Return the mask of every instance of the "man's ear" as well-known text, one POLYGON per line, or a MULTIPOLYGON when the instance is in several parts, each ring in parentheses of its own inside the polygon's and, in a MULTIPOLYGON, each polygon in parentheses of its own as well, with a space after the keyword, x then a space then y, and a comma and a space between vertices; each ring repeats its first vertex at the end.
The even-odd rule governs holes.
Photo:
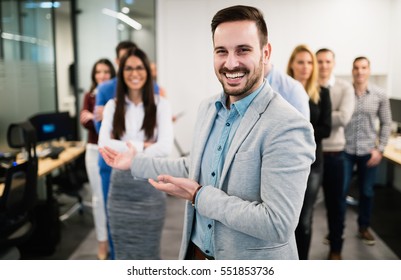
POLYGON ((270 43, 267 43, 263 48, 263 60, 264 64, 268 64, 269 58, 270 60, 271 51, 271 47, 270 43))

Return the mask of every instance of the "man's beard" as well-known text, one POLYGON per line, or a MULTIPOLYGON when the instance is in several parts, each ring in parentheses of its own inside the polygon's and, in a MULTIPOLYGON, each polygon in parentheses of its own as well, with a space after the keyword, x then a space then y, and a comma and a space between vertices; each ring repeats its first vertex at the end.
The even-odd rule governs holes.
MULTIPOLYGON (((227 88, 222 80, 220 80, 221 83, 223 87, 225 93, 230 96, 240 96, 245 94, 249 94, 251 92, 249 92, 259 80, 261 76, 263 76, 264 67, 263 65, 263 61, 262 56, 259 62, 259 66, 251 77, 249 77, 244 87, 242 88, 235 89, 231 89, 227 88)), ((244 72, 248 74, 249 72, 247 69, 243 70, 243 68, 239 68, 226 72, 244 72)), ((222 71, 221 69, 220 72, 222 71)))

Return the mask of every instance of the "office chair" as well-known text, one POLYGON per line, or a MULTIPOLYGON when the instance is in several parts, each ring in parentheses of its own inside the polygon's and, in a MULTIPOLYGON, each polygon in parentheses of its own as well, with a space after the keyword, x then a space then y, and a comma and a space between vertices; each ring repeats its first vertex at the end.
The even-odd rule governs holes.
POLYGON ((7 138, 9 146, 13 148, 24 148, 27 155, 26 161, 19 163, 14 162, 6 171, 3 194, 0 198, 0 257, 5 256, 16 258, 20 258, 18 247, 28 240, 35 228, 35 222, 33 216, 33 211, 37 198, 37 174, 38 162, 35 149, 36 143, 36 132, 29 122, 15 124, 11 124, 8 129, 7 138))
MULTIPOLYGON (((46 180, 49 189, 54 185, 58 187, 55 193, 59 198, 62 193, 77 200, 65 213, 60 216, 60 220, 63 221, 67 219, 77 211, 81 214, 83 214, 84 204, 81 192, 83 189, 84 184, 87 180, 86 170, 81 171, 84 166, 84 157, 80 157, 75 161, 65 165, 56 176, 47 176, 46 180)), ((68 112, 46 112, 37 114, 29 118, 29 120, 36 130, 37 139, 41 143, 50 142, 54 140, 58 140, 63 138, 67 140, 72 140, 76 139, 76 133, 73 128, 73 121, 68 112)))

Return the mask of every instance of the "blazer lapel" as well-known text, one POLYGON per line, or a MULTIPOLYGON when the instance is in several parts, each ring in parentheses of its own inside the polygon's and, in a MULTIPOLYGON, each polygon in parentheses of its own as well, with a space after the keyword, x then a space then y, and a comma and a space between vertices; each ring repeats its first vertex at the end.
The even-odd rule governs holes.
POLYGON ((221 188, 235 155, 241 145, 245 140, 264 112, 265 112, 272 97, 273 92, 270 86, 266 83, 264 87, 261 91, 255 98, 249 106, 236 132, 226 157, 223 168, 222 173, 220 180, 219 187, 221 188))
POLYGON ((199 127, 198 133, 193 134, 198 138, 193 142, 197 145, 193 145, 193 149, 191 157, 193 168, 192 170, 195 172, 191 177, 197 180, 199 179, 201 162, 202 157, 205 146, 215 120, 217 112, 215 106, 214 101, 212 101, 207 107, 204 111, 199 111, 198 129, 199 127))

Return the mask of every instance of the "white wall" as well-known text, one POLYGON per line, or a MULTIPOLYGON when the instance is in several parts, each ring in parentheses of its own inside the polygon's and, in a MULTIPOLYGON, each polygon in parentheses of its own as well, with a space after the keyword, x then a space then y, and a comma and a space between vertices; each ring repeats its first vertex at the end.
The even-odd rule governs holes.
POLYGON ((166 88, 168 96, 176 113, 184 111, 186 115, 175 124, 176 137, 186 151, 190 148, 191 138, 198 105, 206 97, 219 92, 221 88, 213 72, 210 22, 213 16, 219 9, 229 6, 239 4, 256 6, 263 11, 268 25, 272 47, 272 61, 278 68, 285 69, 291 51, 297 44, 305 43, 315 50, 322 47, 327 47, 335 51, 337 60, 335 75, 350 75, 352 62, 356 56, 365 55, 371 59, 373 74, 385 76, 389 95, 395 96, 396 89, 401 89, 401 79, 392 76, 401 73, 400 54, 396 53, 400 49, 401 16, 400 0, 281 0, 245 0, 241 1, 223 0, 159 0, 157 8, 157 52, 159 72, 159 83, 166 88))
POLYGON ((390 46, 391 64, 390 69, 391 77, 390 81, 392 92, 391 90, 390 96, 401 99, 401 50, 401 0, 393 0, 393 5, 392 10, 390 31, 391 36, 390 40, 391 40, 390 46))
MULTIPOLYGON (((80 12, 77 17, 78 35, 77 33, 78 47, 78 70, 79 72, 78 83, 81 93, 79 97, 80 101, 80 108, 82 108, 83 94, 88 91, 91 84, 91 71, 94 64, 99 58, 107 58, 114 63, 115 57, 115 48, 118 42, 117 27, 116 19, 105 15, 102 13, 102 9, 105 8, 116 10, 116 1, 104 0, 77 0, 77 7, 80 12)), ((82 138, 86 140, 87 132, 80 126, 82 138)))
POLYGON ((79 76, 79 87, 85 91, 89 90, 91 82, 90 76, 93 64, 100 58, 109 58, 114 64, 115 56, 115 48, 118 42, 117 33, 117 24, 116 19, 102 13, 102 9, 105 8, 116 10, 116 1, 104 0, 78 0, 77 6, 80 12, 77 17, 78 35, 78 58, 79 62, 78 66, 80 75, 79 76))

